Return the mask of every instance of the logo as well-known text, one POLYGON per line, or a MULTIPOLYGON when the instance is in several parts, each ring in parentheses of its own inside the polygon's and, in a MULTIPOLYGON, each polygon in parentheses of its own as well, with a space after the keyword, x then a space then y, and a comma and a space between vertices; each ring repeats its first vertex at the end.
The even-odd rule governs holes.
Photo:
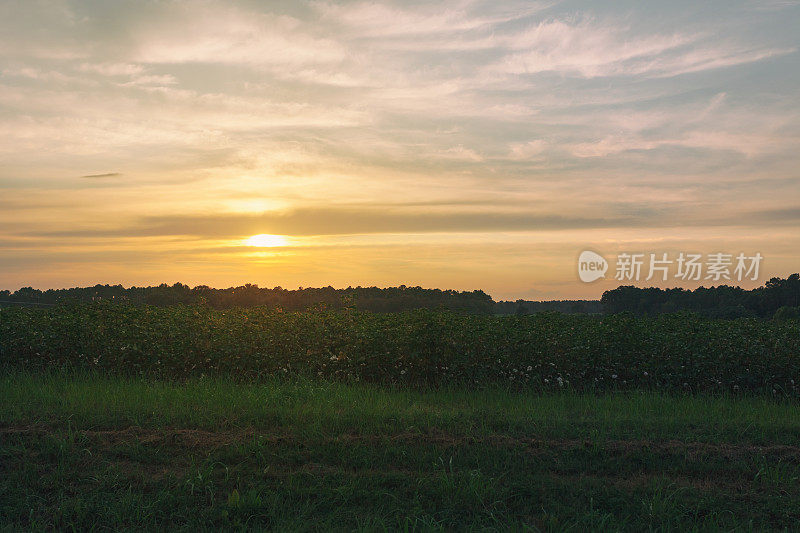
POLYGON ((600 255, 594 252, 586 250, 581 253, 578 260, 578 271, 581 281, 588 283, 592 282, 604 277, 608 269, 608 262, 600 255))
MULTIPOLYGON (((702 254, 681 252, 677 255, 666 252, 658 254, 654 253, 624 253, 617 254, 614 279, 621 281, 649 281, 654 280, 666 282, 670 277, 684 281, 694 281, 709 280, 713 282, 755 280, 759 278, 760 266, 765 257, 757 252, 753 255, 726 253, 721 252, 708 254, 704 257, 702 254)), ((578 271, 581 281, 589 283, 604 277, 610 265, 603 256, 588 250, 581 253, 578 260, 578 271)))

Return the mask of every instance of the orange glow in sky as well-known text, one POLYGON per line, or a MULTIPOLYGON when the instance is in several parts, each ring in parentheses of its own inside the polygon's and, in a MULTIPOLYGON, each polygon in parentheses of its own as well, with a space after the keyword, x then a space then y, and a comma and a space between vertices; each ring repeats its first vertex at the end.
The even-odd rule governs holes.
POLYGON ((287 246, 288 242, 285 237, 280 235, 258 234, 259 235, 254 235, 245 240, 245 245, 255 247, 278 247, 287 246))
MULTIPOLYGON (((710 9, 705 3, 472 1, 420 2, 254 2, 211 0, 199 2, 59 2, 11 2, 0 7, 0 289, 68 287, 101 284, 143 285, 178 282, 226 287, 255 282, 263 287, 404 285, 485 291, 497 299, 595 298, 621 283, 611 279, 582 284, 575 264, 581 251, 593 250, 610 258, 620 253, 760 253, 764 259, 757 287, 772 276, 785 277, 800 267, 800 75, 799 2, 733 2, 736 8, 710 9)), ((668 281, 664 286, 708 284, 668 281)))

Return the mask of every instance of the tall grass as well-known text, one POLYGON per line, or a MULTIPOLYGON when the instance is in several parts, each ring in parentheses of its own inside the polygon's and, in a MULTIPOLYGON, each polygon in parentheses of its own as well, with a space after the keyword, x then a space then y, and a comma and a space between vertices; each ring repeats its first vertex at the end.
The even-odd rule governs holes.
POLYGON ((579 438, 589 435, 614 435, 618 438, 671 438, 710 441, 735 441, 770 442, 779 436, 784 444, 800 442, 800 409, 794 401, 758 397, 736 397, 725 395, 672 395, 656 392, 629 391, 603 395, 570 391, 539 393, 498 387, 485 389, 440 388, 423 391, 406 388, 312 380, 273 379, 258 383, 243 383, 224 377, 197 378, 179 382, 88 373, 70 374, 16 372, 0 377, 0 420, 5 424, 72 424, 80 427, 161 426, 195 427, 213 430, 246 427, 269 429, 292 428, 308 434, 333 434, 351 431, 365 433, 423 432, 436 429, 462 435, 485 435, 500 432, 516 435, 532 434, 579 438))

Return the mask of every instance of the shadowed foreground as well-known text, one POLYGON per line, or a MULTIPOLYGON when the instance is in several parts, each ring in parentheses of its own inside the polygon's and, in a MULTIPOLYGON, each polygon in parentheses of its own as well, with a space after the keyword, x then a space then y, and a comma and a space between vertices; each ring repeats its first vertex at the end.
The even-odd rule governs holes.
POLYGON ((545 396, 500 390, 419 392, 364 385, 276 381, 256 386, 220 379, 172 383, 139 379, 13 374, 0 379, 0 519, 4 528, 156 528, 170 522, 185 529, 251 528, 304 529, 447 529, 519 527, 544 530, 623 529, 779 529, 793 527, 800 518, 800 419, 796 405, 759 398, 676 397, 647 393, 580 395, 567 392, 545 396))

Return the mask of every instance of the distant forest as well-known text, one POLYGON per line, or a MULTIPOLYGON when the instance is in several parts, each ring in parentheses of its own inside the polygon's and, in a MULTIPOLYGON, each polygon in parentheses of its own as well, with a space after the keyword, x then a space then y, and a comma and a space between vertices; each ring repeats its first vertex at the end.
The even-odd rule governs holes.
POLYGON ((761 317, 796 318, 800 309, 800 274, 794 273, 786 279, 772 278, 764 286, 751 290, 728 286, 720 286, 708 288, 701 287, 693 290, 680 289, 638 288, 631 286, 622 286, 604 293, 601 300, 604 313, 618 313, 627 311, 640 315, 650 315, 680 311, 690 311, 714 318, 761 317))
POLYGON ((758 317, 797 318, 800 314, 800 274, 793 274, 786 279, 772 278, 764 286, 750 290, 725 285, 691 290, 681 289, 642 288, 623 286, 605 292, 600 300, 531 301, 495 301, 482 290, 460 291, 401 286, 392 288, 352 287, 337 290, 333 287, 286 289, 280 287, 263 288, 250 284, 218 290, 204 285, 193 287, 181 284, 126 288, 120 285, 98 285, 82 288, 41 290, 25 287, 13 292, 6 290, 0 291, 0 305, 24 305, 45 306, 75 302, 103 301, 166 306, 181 304, 190 305, 206 305, 218 309, 263 306, 282 310, 335 309, 351 308, 364 311, 391 312, 419 309, 442 309, 475 314, 528 314, 547 311, 594 314, 629 312, 639 315, 650 315, 683 311, 689 311, 713 318, 758 317))
POLYGON ((223 289, 217 289, 202 285, 193 288, 181 283, 172 285, 162 284, 158 286, 125 288, 120 285, 97 285, 92 287, 63 289, 42 291, 28 287, 14 292, 0 291, 0 302, 25 302, 36 305, 71 302, 111 301, 164 306, 181 304, 192 305, 207 305, 217 309, 262 306, 287 310, 303 310, 313 308, 336 309, 349 308, 377 312, 392 312, 423 308, 432 309, 439 308, 477 314, 493 314, 495 302, 483 291, 460 291, 401 286, 389 288, 363 287, 336 289, 332 287, 288 289, 280 288, 262 288, 252 284, 223 289))
POLYGON ((568 300, 534 301, 519 300, 515 301, 500 301, 495 304, 495 314, 531 314, 539 312, 552 311, 568 314, 598 314, 603 312, 603 306, 599 300, 568 300))

